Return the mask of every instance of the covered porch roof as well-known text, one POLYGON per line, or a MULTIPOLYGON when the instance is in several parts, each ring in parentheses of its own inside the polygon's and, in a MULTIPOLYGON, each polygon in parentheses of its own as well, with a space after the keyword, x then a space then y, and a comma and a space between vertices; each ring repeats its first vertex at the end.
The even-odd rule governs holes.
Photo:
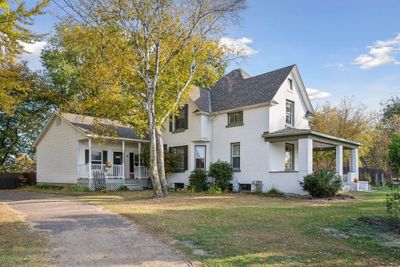
POLYGON ((286 128, 281 130, 273 132, 265 132, 261 135, 266 141, 271 142, 275 142, 294 141, 303 138, 309 138, 314 141, 313 145, 315 148, 323 150, 332 148, 336 146, 341 145, 345 148, 350 148, 348 149, 356 148, 362 145, 361 143, 346 139, 337 137, 314 131, 307 129, 286 128))

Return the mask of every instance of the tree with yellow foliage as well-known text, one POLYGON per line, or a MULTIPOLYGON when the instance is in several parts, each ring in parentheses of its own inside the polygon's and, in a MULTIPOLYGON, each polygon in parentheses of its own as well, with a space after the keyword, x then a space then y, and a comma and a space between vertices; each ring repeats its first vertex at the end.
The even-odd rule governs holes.
POLYGON ((0 0, 0 111, 12 114, 16 106, 27 93, 26 92, 29 88, 22 80, 20 73, 15 72, 16 66, 16 59, 23 51, 23 43, 31 43, 38 40, 41 36, 33 33, 26 27, 32 24, 32 20, 34 16, 42 14, 44 7, 48 4, 48 0, 45 0, 38 3, 32 8, 27 9, 24 1, 20 1, 0 0), (13 8, 13 3, 16 8, 13 8))
POLYGON ((172 115, 178 112, 190 88, 196 82, 210 84, 221 76, 222 51, 218 44, 219 36, 228 24, 237 18, 237 14, 244 6, 244 0, 185 0, 181 1, 163 0, 110 0, 104 1, 88 0, 64 1, 66 12, 73 16, 67 16, 59 30, 60 43, 64 50, 76 54, 79 59, 77 64, 84 79, 85 89, 79 95, 76 107, 89 108, 98 115, 116 119, 138 128, 144 128, 149 138, 150 164, 149 170, 154 192, 154 197, 159 198, 167 195, 168 191, 164 165, 163 146, 161 137, 163 126, 172 115))

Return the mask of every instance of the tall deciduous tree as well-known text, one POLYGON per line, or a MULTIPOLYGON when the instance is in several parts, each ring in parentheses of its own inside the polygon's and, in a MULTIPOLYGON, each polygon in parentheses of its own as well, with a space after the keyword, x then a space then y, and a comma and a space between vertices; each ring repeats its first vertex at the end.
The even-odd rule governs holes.
POLYGON ((387 171, 391 170, 389 162, 389 146, 392 141, 392 135, 400 132, 400 98, 393 97, 383 102, 381 117, 380 116, 379 121, 374 130, 373 140, 371 149, 370 149, 366 158, 367 163, 366 163, 368 167, 383 169, 387 171))
POLYGON ((133 121, 134 116, 146 115, 146 131, 150 141, 150 174, 154 191, 154 197, 164 197, 167 193, 167 183, 165 175, 161 134, 165 123, 180 108, 189 88, 195 80, 208 81, 201 76, 209 74, 209 83, 218 78, 220 62, 223 56, 218 44, 218 38, 222 30, 237 17, 237 13, 244 7, 243 0, 181 0, 177 1, 167 0, 64 0, 65 10, 74 16, 67 17, 60 32, 63 47, 78 54, 81 72, 87 77, 91 75, 92 79, 85 81, 85 88, 91 91, 83 94, 85 99, 91 99, 85 107, 92 106, 101 97, 105 103, 112 102, 121 103, 120 107, 109 110, 109 116, 135 126, 144 124, 133 121))
POLYGON ((11 79, 15 82, 27 88, 23 98, 14 107, 13 114, 0 110, 0 170, 5 171, 10 171, 14 169, 15 165, 21 157, 34 159, 34 150, 32 146, 33 142, 42 128, 44 121, 48 116, 51 109, 51 103, 47 100, 46 86, 37 73, 30 71, 25 62, 20 64, 11 64, 7 70, 14 75, 11 79))
MULTIPOLYGON (((366 162, 364 160, 370 149, 371 148, 375 124, 374 118, 372 114, 366 111, 366 107, 364 105, 356 103, 355 99, 351 98, 352 99, 343 99, 338 106, 332 106, 331 104, 327 103, 318 108, 315 114, 315 118, 313 127, 313 130, 339 137, 356 141, 363 144, 360 148, 359 154, 362 162, 366 162)), ((315 157, 317 167, 319 165, 321 169, 335 169, 332 165, 334 154, 329 152, 324 152, 315 157)))
POLYGON ((400 134, 393 134, 392 139, 391 137, 391 142, 389 145, 389 154, 388 156, 389 162, 391 169, 395 175, 400 175, 400 134))
POLYGON ((22 99, 26 96, 28 88, 26 87, 24 83, 19 83, 18 80, 19 73, 14 73, 19 67, 13 67, 16 63, 16 59, 23 51, 23 43, 31 43, 36 40, 38 40, 41 36, 31 32, 27 27, 32 24, 32 19, 34 16, 42 14, 44 7, 48 4, 48 0, 46 0, 39 2, 32 8, 26 8, 25 1, 16 1, 0 0, 0 110, 12 114, 15 108, 22 99))

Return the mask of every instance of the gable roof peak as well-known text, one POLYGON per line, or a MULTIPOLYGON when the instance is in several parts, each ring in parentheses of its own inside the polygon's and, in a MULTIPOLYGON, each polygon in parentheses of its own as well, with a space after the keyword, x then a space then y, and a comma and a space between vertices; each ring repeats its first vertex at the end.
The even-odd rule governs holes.
POLYGON ((247 77, 242 69, 236 69, 232 71, 219 80, 213 88, 212 86, 211 93, 212 111, 214 112, 258 104, 270 102, 285 80, 295 67, 297 65, 291 65, 265 73, 255 76, 250 77, 247 73, 247 77))
POLYGON ((247 79, 251 77, 251 75, 250 75, 242 69, 240 68, 238 68, 231 71, 221 79, 226 78, 234 80, 243 79, 247 79))

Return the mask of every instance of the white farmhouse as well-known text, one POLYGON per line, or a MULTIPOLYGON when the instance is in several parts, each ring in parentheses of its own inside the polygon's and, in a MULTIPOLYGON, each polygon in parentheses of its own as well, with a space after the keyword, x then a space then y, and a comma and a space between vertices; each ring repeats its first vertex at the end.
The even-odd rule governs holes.
MULTIPOLYGON (((168 174, 168 181, 171 187, 178 188, 188 186, 188 178, 191 172, 197 168, 208 170, 210 163, 220 160, 230 162, 234 170, 232 185, 233 191, 249 191, 255 189, 255 185, 262 186, 263 192, 273 188, 288 193, 304 194, 300 185, 304 176, 313 172, 313 150, 324 149, 336 150, 336 172, 342 176, 346 188, 359 189, 365 185, 357 181, 358 175, 358 149, 359 143, 320 133, 310 130, 314 112, 312 105, 296 65, 290 66, 252 77, 240 69, 233 70, 218 81, 212 89, 195 88, 191 91, 189 98, 178 116, 174 116, 166 126, 163 136, 165 145, 169 151, 180 155, 181 161, 176 168, 177 172, 168 174), (350 150, 349 173, 343 173, 343 149, 350 150)), ((147 171, 140 158, 141 143, 148 142, 137 137, 133 130, 112 121, 98 120, 101 124, 117 129, 117 136, 103 138, 103 141, 97 141, 94 131, 95 118, 71 114, 54 114, 35 143, 37 151, 37 181, 43 183, 78 183, 90 185, 94 170, 104 171, 109 187, 126 184, 133 188, 139 188, 147 185, 147 171)))

